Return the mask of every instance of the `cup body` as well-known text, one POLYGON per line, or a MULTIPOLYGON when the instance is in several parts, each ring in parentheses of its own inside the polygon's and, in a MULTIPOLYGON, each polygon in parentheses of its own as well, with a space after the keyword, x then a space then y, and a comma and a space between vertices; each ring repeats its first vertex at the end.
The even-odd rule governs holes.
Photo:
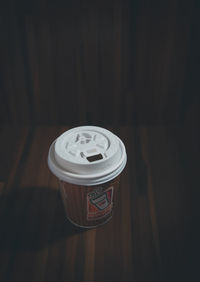
POLYGON ((117 204, 118 200, 119 189, 120 175, 110 181, 99 185, 89 186, 72 184, 59 179, 60 189, 61 195, 67 218, 74 224, 80 227, 91 228, 96 227, 105 223, 111 219, 113 214, 113 211, 117 204))

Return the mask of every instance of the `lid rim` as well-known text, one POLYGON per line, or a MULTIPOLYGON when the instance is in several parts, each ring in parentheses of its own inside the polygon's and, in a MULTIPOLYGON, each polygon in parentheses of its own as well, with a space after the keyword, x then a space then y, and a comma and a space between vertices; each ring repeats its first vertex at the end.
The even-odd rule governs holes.
POLYGON ((125 155, 125 157, 119 168, 111 172, 113 173, 106 174, 100 177, 88 178, 73 178, 67 175, 63 175, 63 174, 58 172, 58 170, 55 172, 54 168, 52 168, 52 162, 49 157, 48 160, 48 164, 49 168, 51 171, 58 179, 68 183, 75 184, 73 185, 92 186, 99 185, 110 181, 117 177, 123 170, 127 162, 127 155, 125 155))

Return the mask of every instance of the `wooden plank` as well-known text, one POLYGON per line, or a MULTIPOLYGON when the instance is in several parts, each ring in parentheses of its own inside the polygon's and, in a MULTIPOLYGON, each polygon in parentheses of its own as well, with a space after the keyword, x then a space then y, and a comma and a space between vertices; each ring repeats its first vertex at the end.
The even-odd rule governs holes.
POLYGON ((1 196, 5 183, 4 182, 0 182, 0 194, 1 196))
MULTIPOLYGON (((41 244, 44 239, 39 232, 43 225, 38 219, 48 215, 48 213, 45 214, 41 207, 41 201, 45 196, 45 191, 47 194, 49 190, 43 186, 40 188, 37 181, 41 178, 41 182, 48 181, 47 167, 46 162, 47 150, 45 142, 45 138, 40 139, 41 137, 41 132, 45 131, 44 129, 40 129, 40 134, 36 136, 31 147, 27 148, 24 156, 18 168, 18 172, 11 184, 7 193, 6 198, 8 204, 4 213, 3 222, 4 237, 1 240, 4 253, 8 253, 10 257, 7 265, 4 265, 5 280, 14 280, 19 276, 22 281, 25 276, 30 274, 31 270, 34 270, 35 264, 33 263, 37 257, 39 262, 40 255, 32 256, 28 250, 33 250, 41 244), (42 215, 37 213, 41 211, 42 215), (42 139, 41 146, 39 146, 42 139)), ((51 139, 46 130, 48 140, 52 140, 51 139)), ((37 275, 41 274, 38 270, 37 275)), ((52 134, 55 136, 55 130, 52 134)))
POLYGON ((0 180, 7 182, 9 178, 10 180, 12 175, 16 174, 17 165, 20 160, 20 158, 24 148, 28 134, 28 127, 21 127, 23 126, 14 127, 2 126, 0 132, 0 157, 1 161, 0 164, 0 180))
POLYGON ((133 262, 134 258, 133 249, 133 233, 132 235, 133 227, 133 205, 132 190, 135 186, 135 181, 132 177, 134 173, 134 168, 131 161, 132 157, 131 156, 131 151, 133 154, 133 150, 131 139, 131 133, 129 127, 120 128, 118 135, 123 141, 126 147, 128 157, 127 161, 127 165, 121 176, 120 187, 119 203, 118 207, 119 209, 117 213, 116 212, 116 217, 119 217, 120 223, 120 237, 118 242, 121 246, 121 254, 120 252, 122 263, 121 261, 122 267, 122 276, 121 281, 133 281, 135 272, 135 268, 133 262))
POLYGON ((133 258, 135 273, 134 271, 134 276, 136 280, 145 281, 162 281, 160 271, 159 264, 153 237, 151 221, 151 217, 149 209, 148 190, 148 169, 146 166, 142 152, 142 140, 139 127, 131 129, 130 142, 130 164, 132 172, 130 178, 130 183, 134 183, 131 190, 132 208, 132 231, 133 253, 133 258))
MULTIPOLYGON (((187 277, 189 278, 188 271, 187 256, 185 252, 186 246, 188 245, 187 234, 189 227, 187 222, 187 218, 190 214, 188 207, 188 199, 187 195, 190 188, 185 185, 185 176, 182 171, 181 166, 181 161, 178 153, 180 149, 175 136, 171 135, 169 129, 161 127, 152 127, 147 129, 147 143, 146 148, 148 152, 148 164, 151 168, 152 182, 151 188, 154 195, 154 210, 151 212, 156 213, 158 228, 153 229, 155 239, 159 235, 160 248, 159 249, 162 265, 163 274, 166 280, 174 281, 183 280, 187 277)), ((182 149, 180 152, 181 155, 186 154, 182 149)), ((149 197, 150 205, 153 200, 149 197)), ((175 131, 179 130, 176 126, 175 131)), ((154 221, 152 226, 154 228, 154 221)))
POLYGON ((58 123, 58 110, 57 103, 59 99, 56 99, 55 79, 54 66, 54 62, 53 49, 51 28, 50 21, 51 23, 51 18, 47 16, 41 17, 39 15, 34 17, 28 14, 25 18, 26 31, 27 35, 28 55, 28 60, 30 67, 32 81, 33 95, 33 104, 35 115, 36 123, 48 124, 53 124, 58 123))
POLYGON ((134 111, 136 111, 138 124, 158 124, 178 122, 180 118, 181 103, 181 99, 183 91, 187 63, 186 58, 183 54, 187 54, 189 41, 190 29, 188 29, 188 23, 191 24, 192 13, 194 13, 193 7, 193 3, 189 6, 185 3, 180 7, 178 1, 168 1, 164 3, 157 1, 149 3, 145 1, 140 1, 137 6, 135 41, 135 55, 130 56, 134 65, 134 74, 132 86, 132 92, 134 96, 134 111))
POLYGON ((1 7, 0 11, 1 15, 1 30, 2 40, 0 56, 1 60, 1 66, 0 70, 2 74, 2 88, 1 94, 5 95, 1 99, 2 104, 7 108, 7 112, 3 113, 6 115, 2 118, 6 124, 10 123, 15 124, 27 124, 30 122, 31 118, 30 91, 28 83, 29 79, 25 56, 26 56, 26 51, 24 48, 24 43, 23 23, 22 19, 18 17, 18 10, 14 6, 14 1, 9 1, 9 7, 1 7))
POLYGON ((6 173, 7 173, 6 181, 4 185, 1 190, 0 201, 0 223, 1 227, 0 240, 0 281, 6 279, 6 273, 12 260, 12 251, 9 250, 9 245, 6 243, 10 243, 9 239, 15 234, 12 234, 13 230, 12 228, 13 220, 10 222, 7 216, 8 214, 7 210, 12 209, 12 204, 15 200, 15 195, 12 195, 12 189, 15 184, 15 180, 18 174, 20 166, 24 156, 24 151, 27 146, 29 146, 29 139, 30 130, 27 128, 14 128, 10 127, 2 131, 3 135, 0 142, 5 141, 8 142, 3 142, 6 156, 9 160, 6 173), (7 140, 4 139, 6 136, 7 140))
POLYGON ((186 279, 199 280, 198 262, 199 244, 199 237, 200 235, 198 222, 200 217, 199 201, 200 193, 199 189, 200 185, 199 170, 200 172, 200 161, 199 163, 200 155, 200 136, 197 116, 198 116, 197 106, 195 105, 193 115, 189 115, 186 123, 184 126, 169 128, 168 131, 170 138, 174 140, 175 147, 177 151, 176 155, 179 162, 179 173, 182 185, 180 186, 179 193, 179 197, 181 212, 181 238, 178 243, 182 246, 182 252, 184 255, 179 263, 181 269, 181 262, 184 267, 182 275, 186 279))
POLYGON ((195 0, 188 2, 184 1, 180 4, 178 0, 173 0, 162 3, 156 0, 150 4, 146 1, 127 1, 118 0, 109 2, 101 1, 98 5, 92 1, 59 1, 59 3, 49 3, 48 7, 38 1, 28 5, 25 1, 18 6, 11 0, 7 5, 7 9, 0 9, 1 15, 1 25, 2 43, 0 47, 0 55, 2 63, 0 67, 1 77, 1 90, 0 119, 5 123, 21 123, 62 124, 95 123, 104 124, 108 123, 151 124, 171 123, 175 121, 179 123, 193 97, 197 92, 197 61, 199 46, 197 40, 198 12, 198 5, 195 0))
MULTIPOLYGON (((90 230, 83 230, 73 226, 67 221, 65 212, 63 207, 56 177, 52 175, 47 166, 47 157, 50 144, 57 136, 70 127, 38 127, 27 132, 22 131, 27 138, 20 138, 22 143, 18 142, 20 149, 16 156, 13 167, 10 173, 11 179, 5 184, 0 181, 0 199, 1 203, 0 222, 0 278, 1 282, 14 281, 49 281, 126 281, 176 281, 180 278, 189 277, 189 271, 194 269, 190 260, 196 265, 194 261, 194 249, 196 241, 190 244, 193 233, 188 229, 195 230, 195 220, 190 217, 199 211, 196 205, 191 211, 191 206, 194 201, 190 193, 189 183, 194 184, 198 176, 198 158, 194 157, 197 147, 193 146, 192 155, 190 155, 192 142, 189 138, 179 147, 179 143, 184 133, 183 129, 158 127, 137 127, 109 128, 123 140, 126 146, 128 157, 128 163, 121 177, 118 205, 115 210, 112 220, 103 226, 90 230), (187 160, 194 161, 194 170, 190 169, 187 160), (190 176, 195 178, 190 182, 190 176), (184 151, 186 154, 180 159, 184 151), (184 158, 184 164, 180 163, 184 158)), ((195 240, 198 236, 194 235, 195 240)))
POLYGON ((149 213, 151 222, 153 239, 159 267, 158 268, 160 273, 161 281, 163 281, 163 272, 162 267, 163 269, 160 251, 160 243, 158 226, 157 219, 155 203, 155 197, 153 189, 152 174, 152 169, 151 165, 149 161, 149 153, 148 140, 147 129, 143 127, 142 126, 140 131, 141 141, 141 153, 145 164, 147 168, 147 193, 149 204, 148 202, 149 208, 149 213))

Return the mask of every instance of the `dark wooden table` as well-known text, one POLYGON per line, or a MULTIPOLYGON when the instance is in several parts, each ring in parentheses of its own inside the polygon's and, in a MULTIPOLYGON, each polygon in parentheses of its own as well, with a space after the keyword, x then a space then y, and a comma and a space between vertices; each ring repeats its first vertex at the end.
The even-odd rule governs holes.
POLYGON ((198 258, 197 243, 199 235, 198 231, 199 169, 199 158, 198 135, 196 131, 190 127, 160 126, 150 126, 146 127, 132 127, 110 128, 123 139, 127 149, 128 157, 128 163, 121 177, 120 190, 120 202, 111 221, 102 227, 85 231, 72 226, 66 219, 59 192, 57 180, 50 172, 47 166, 47 156, 50 143, 62 132, 68 127, 39 127, 35 128, 23 127, 14 128, 4 127, 0 130, 0 276, 0 282, 19 281, 48 281, 87 281, 197 281, 198 258))

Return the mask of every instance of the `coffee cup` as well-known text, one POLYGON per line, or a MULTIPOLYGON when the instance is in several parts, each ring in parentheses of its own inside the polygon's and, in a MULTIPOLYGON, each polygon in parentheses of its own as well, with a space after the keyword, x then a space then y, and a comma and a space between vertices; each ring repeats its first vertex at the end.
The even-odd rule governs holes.
POLYGON ((112 218, 113 212, 119 197, 119 190, 120 176, 127 162, 127 157, 125 147, 121 139, 107 129, 95 126, 80 126, 68 130, 59 136, 50 146, 48 157, 48 166, 52 173, 58 178, 61 195, 67 218, 76 226, 87 228, 93 228, 105 223, 112 218))

